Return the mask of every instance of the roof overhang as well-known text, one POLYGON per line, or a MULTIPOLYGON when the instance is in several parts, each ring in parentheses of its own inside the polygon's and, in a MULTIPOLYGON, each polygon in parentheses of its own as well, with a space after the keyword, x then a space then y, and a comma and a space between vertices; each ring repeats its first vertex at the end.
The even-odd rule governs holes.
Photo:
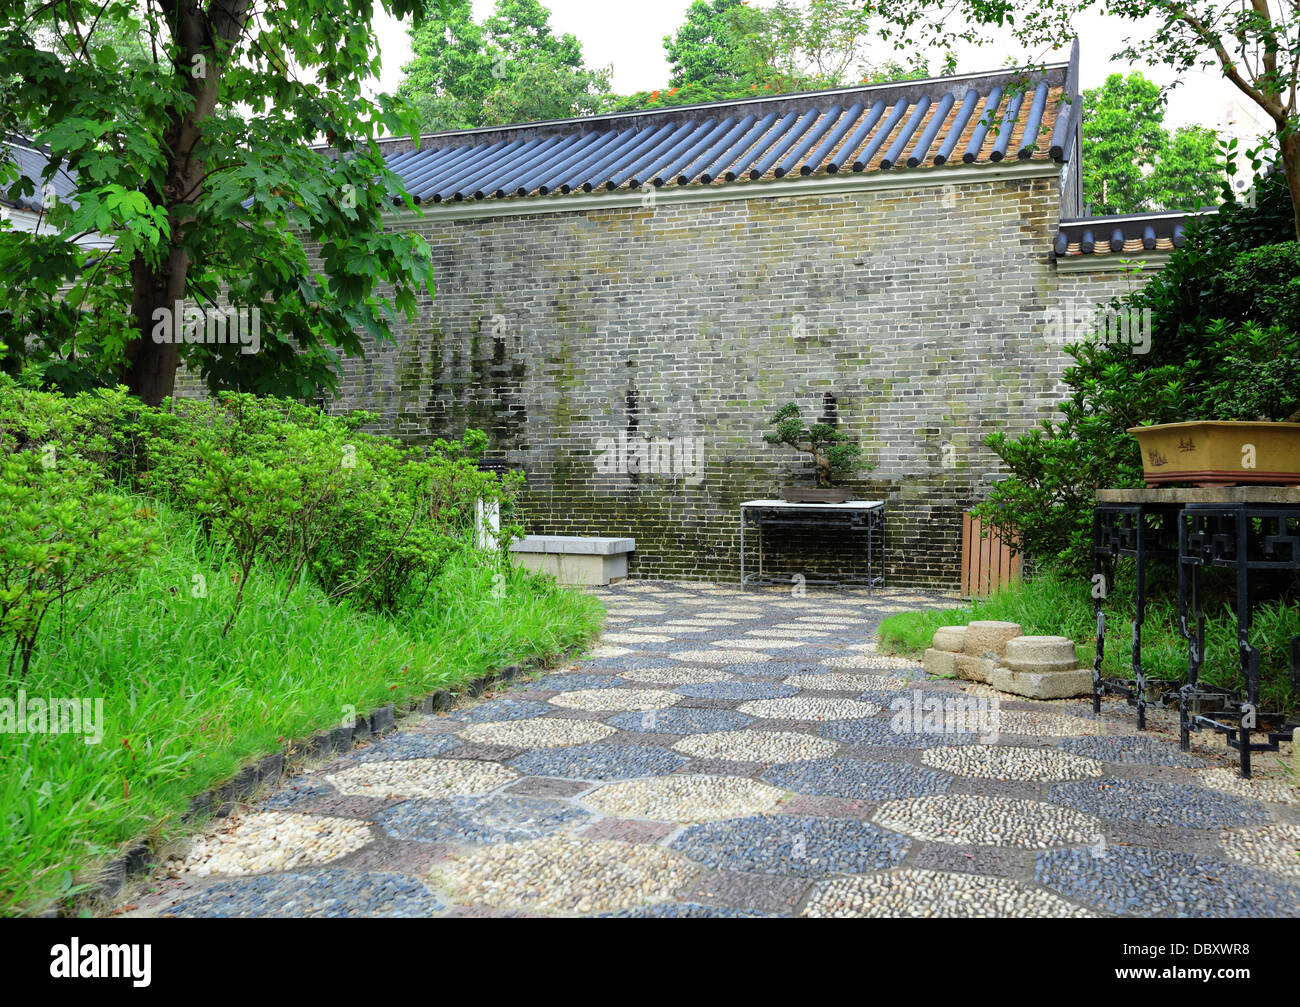
POLYGON ((1166 265, 1173 252, 1156 250, 1127 253, 1117 253, 1106 255, 1076 255, 1055 257, 1057 274, 1131 271, 1156 272, 1166 265))
POLYGON ((738 184, 646 187, 641 190, 560 194, 500 200, 491 199, 421 204, 415 214, 403 206, 392 212, 395 219, 452 220, 485 219, 507 216, 584 212, 597 209, 648 208, 655 206, 788 197, 821 196, 848 193, 938 188, 999 181, 1058 177, 1063 164, 1047 159, 1028 159, 912 168, 905 171, 845 172, 827 175, 748 181, 738 184))

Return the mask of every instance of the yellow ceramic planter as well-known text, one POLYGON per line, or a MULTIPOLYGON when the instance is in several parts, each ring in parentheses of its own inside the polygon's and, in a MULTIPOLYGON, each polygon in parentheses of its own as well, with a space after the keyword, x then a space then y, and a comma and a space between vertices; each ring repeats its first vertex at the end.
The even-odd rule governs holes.
POLYGON ((1190 422, 1129 428, 1128 432, 1136 437, 1141 448, 1145 480, 1148 485, 1184 483, 1206 486, 1246 484, 1300 485, 1300 423, 1228 421, 1195 421, 1190 422))

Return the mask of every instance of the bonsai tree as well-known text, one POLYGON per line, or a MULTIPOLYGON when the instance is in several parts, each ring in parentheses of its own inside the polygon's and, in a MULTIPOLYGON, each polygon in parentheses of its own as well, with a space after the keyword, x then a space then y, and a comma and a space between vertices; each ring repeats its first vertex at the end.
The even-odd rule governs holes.
POLYGON ((862 466, 860 446, 849 439, 847 435, 832 424, 818 421, 805 430, 800 410, 796 403, 790 402, 781 407, 768 423, 775 428, 773 433, 765 434, 763 440, 774 445, 786 445, 798 451, 810 454, 814 463, 818 488, 828 488, 845 479, 862 466))

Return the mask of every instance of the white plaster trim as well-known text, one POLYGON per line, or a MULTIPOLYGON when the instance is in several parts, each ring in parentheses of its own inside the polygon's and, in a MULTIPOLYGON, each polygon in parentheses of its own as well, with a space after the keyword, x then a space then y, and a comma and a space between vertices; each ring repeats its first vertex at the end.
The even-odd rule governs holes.
POLYGON ((1144 273, 1159 271, 1170 260, 1171 252, 1167 251, 1140 252, 1076 255, 1055 258, 1057 273, 1114 272, 1128 270, 1136 263, 1140 264, 1144 273))

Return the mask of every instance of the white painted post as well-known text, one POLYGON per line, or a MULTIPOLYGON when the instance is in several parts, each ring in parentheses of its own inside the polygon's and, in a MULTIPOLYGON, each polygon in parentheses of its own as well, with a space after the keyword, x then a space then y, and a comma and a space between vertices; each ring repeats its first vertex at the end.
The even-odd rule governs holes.
POLYGON ((499 501, 486 501, 482 499, 477 499, 475 509, 475 544, 478 549, 494 550, 498 548, 498 537, 500 528, 499 507, 499 501))

